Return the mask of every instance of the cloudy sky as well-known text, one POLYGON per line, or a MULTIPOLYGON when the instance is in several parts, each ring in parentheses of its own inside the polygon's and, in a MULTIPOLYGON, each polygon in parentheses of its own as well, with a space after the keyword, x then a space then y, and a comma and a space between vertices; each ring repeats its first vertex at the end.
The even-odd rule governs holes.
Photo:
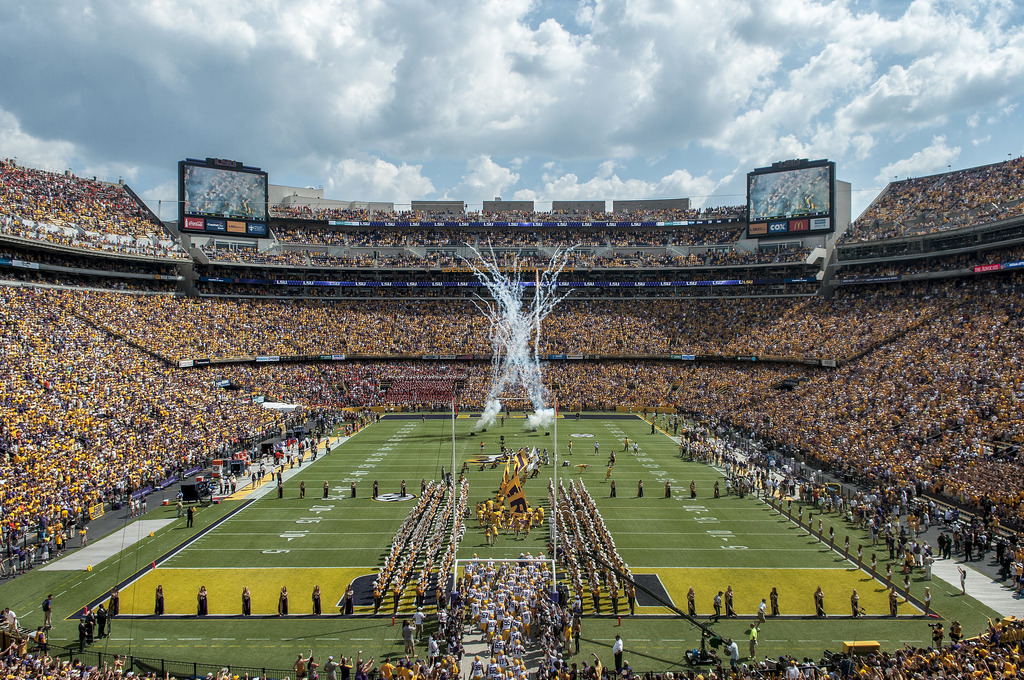
POLYGON ((269 170, 271 183, 323 187, 328 198, 405 202, 420 198, 463 199, 473 208, 494 197, 535 199, 546 210, 552 199, 689 197, 698 205, 742 205, 747 170, 788 158, 833 158, 840 178, 853 183, 854 217, 889 180, 997 162, 1024 154, 1024 0, 887 1, 883 0, 35 0, 0 2, 0 155, 45 168, 125 180, 174 218, 176 161, 186 157, 228 157, 269 170))

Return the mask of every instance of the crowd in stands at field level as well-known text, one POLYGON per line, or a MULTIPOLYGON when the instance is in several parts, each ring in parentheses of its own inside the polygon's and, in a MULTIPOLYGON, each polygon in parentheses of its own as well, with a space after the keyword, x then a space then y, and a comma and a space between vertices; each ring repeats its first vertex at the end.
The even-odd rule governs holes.
POLYGON ((1001 163, 919 178, 891 182, 887 191, 874 201, 860 218, 855 221, 840 241, 844 243, 917 235, 971 226, 1024 214, 1024 156, 1001 163))
POLYGON ((147 256, 185 258, 186 254, 174 240, 139 207, 122 186, 66 175, 20 167, 10 160, 1 160, 0 165, 0 233, 40 241, 93 250, 101 250, 147 256))
MULTIPOLYGON (((695 366, 665 362, 552 363, 548 376, 566 404, 571 399, 650 404, 655 399, 692 413, 714 413, 721 423, 747 427, 794 448, 804 449, 829 466, 862 473, 886 489, 908 485, 952 496, 992 517, 1020 521, 1022 462, 998 459, 984 448, 984 441, 1022 442, 1024 427, 1019 406, 1021 375, 1016 360, 1024 341, 1015 277, 958 283, 958 289, 918 285, 873 289, 878 299, 842 296, 841 302, 872 310, 890 296, 912 309, 932 298, 956 300, 954 309, 931 318, 902 338, 835 372, 804 372, 784 367, 695 366), (770 387, 795 372, 810 379, 791 394, 770 387)), ((238 400, 222 405, 211 387, 213 371, 171 371, 131 351, 109 352, 111 339, 80 322, 72 312, 103 302, 102 311, 131 328, 145 318, 128 315, 104 297, 5 291, 4 308, 14 311, 5 323, 1 412, 6 456, 4 507, 17 508, 4 525, 8 540, 20 538, 42 518, 56 545, 68 539, 62 525, 84 508, 116 490, 128 470, 139 468, 138 476, 128 478, 133 486, 190 462, 188 449, 203 451, 219 434, 210 423, 234 424, 237 433, 261 426, 238 400), (42 481, 63 477, 82 482, 54 485, 42 481), (206 426, 206 430, 186 440, 188 432, 206 426)), ((222 367, 215 370, 252 390, 292 396, 298 402, 320 394, 321 405, 335 408, 363 398, 381 403, 380 377, 450 372, 450 366, 410 363, 403 366, 383 362, 375 364, 222 367)), ((486 365, 456 368, 469 379, 468 395, 483 394, 486 365)), ((852 326, 816 320, 826 328, 852 326)))
POLYGON ((31 551, 36 545, 59 551, 90 506, 113 499, 188 468, 226 444, 281 425, 282 417, 212 392, 205 376, 175 370, 126 345, 111 352, 112 338, 77 317, 79 299, 59 293, 0 287, 0 306, 6 311, 0 326, 0 474, 6 483, 0 487, 0 504, 5 509, 2 525, 5 546, 16 545, 31 551))
MULTIPOLYGON (((901 649, 850 657, 839 655, 817 661, 788 655, 761 660, 748 657, 733 668, 722 664, 676 672, 633 671, 627 654, 599 656, 574 661, 573 630, 545 598, 536 596, 538 619, 520 627, 518 641, 532 625, 536 638, 546 636, 564 652, 543 660, 537 672, 530 675, 512 651, 522 645, 510 641, 507 668, 498 667, 496 657, 493 674, 489 672, 490 658, 477 658, 481 675, 473 676, 518 680, 534 677, 538 680, 647 680, 823 680, 854 677, 865 680, 989 680, 1018 677, 1024 662, 1024 621, 991 622, 987 629, 965 637, 964 631, 950 635, 950 643, 917 648, 906 645, 901 649)), ((413 642, 413 652, 400 659, 385 658, 381 663, 341 654, 338 664, 328 650, 322 655, 299 656, 304 676, 310 663, 330 680, 336 680, 338 671, 355 680, 402 677, 424 680, 453 680, 460 677, 458 662, 462 654, 460 645, 453 654, 443 653, 432 636, 418 653, 413 642)), ((65 661, 44 644, 27 641, 12 644, 0 654, 0 672, 15 680, 118 680, 133 676, 147 680, 172 680, 172 674, 140 673, 124 668, 128 658, 118 656, 101 667, 89 666, 77 657, 65 661)), ((515 567, 466 589, 467 599, 455 602, 461 610, 487 597, 492 603, 502 591, 512 589, 508 582, 515 578, 528 591, 543 587, 544 577, 519 573, 525 567, 515 567)), ((233 673, 227 666, 209 680, 259 680, 233 673)), ((411 623, 407 622, 409 637, 416 633, 411 623)), ((466 574, 463 581, 474 581, 473 573, 466 574)))

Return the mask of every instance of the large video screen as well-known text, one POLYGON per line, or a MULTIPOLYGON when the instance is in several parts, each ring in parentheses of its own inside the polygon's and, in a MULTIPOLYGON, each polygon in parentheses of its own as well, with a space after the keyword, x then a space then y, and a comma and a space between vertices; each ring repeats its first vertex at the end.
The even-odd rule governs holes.
POLYGON ((257 237, 269 236, 267 223, 268 185, 267 173, 257 168, 246 167, 240 163, 218 159, 190 160, 179 162, 179 192, 181 229, 186 232, 257 237))
POLYGON ((833 231, 834 175, 834 163, 826 160, 809 162, 805 161, 777 163, 768 168, 760 168, 748 174, 748 234, 753 237, 760 236, 785 235, 801 232, 833 231))

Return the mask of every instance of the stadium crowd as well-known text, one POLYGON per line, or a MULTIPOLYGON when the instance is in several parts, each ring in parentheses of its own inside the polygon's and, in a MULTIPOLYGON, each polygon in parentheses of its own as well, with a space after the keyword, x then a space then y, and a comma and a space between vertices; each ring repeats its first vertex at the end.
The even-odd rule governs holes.
POLYGON ((382 229, 371 232, 354 228, 308 226, 275 228, 274 235, 280 243, 359 247, 458 246, 471 245, 479 249, 488 247, 571 246, 624 248, 640 246, 647 247, 721 245, 735 242, 741 236, 741 230, 735 227, 712 226, 674 226, 641 230, 625 228, 617 229, 583 229, 523 227, 511 232, 506 229, 490 231, 453 229, 445 231, 434 228, 382 229))
POLYGON ((76 177, 70 173, 58 174, 19 166, 11 159, 0 160, 0 233, 27 239, 92 250, 102 250, 150 257, 185 258, 188 254, 128 195, 123 186, 76 177))
MULTIPOLYGON (((451 615, 444 609, 446 620, 460 621, 469 609, 468 619, 489 643, 490 658, 477 656, 469 662, 469 679, 536 680, 732 680, 820 680, 855 677, 864 680, 940 680, 977 678, 983 680, 1018 677, 1024 661, 1024 620, 991 621, 986 629, 968 637, 958 628, 951 627, 949 644, 940 636, 931 647, 911 647, 856 656, 833 655, 817 660, 784 655, 759 659, 751 655, 733 664, 664 672, 634 670, 625 656, 613 646, 605 658, 573 659, 579 626, 572 606, 559 607, 544 596, 548 573, 535 562, 499 566, 474 559, 460 576, 460 588, 452 597, 451 615), (535 639, 544 652, 535 670, 528 670, 524 661, 526 646, 535 639)), ((339 664, 331 654, 317 662, 312 650, 295 664, 296 677, 311 677, 320 668, 329 680, 336 680, 339 669, 350 678, 370 680, 406 677, 427 680, 453 680, 460 677, 459 662, 464 652, 460 641, 453 636, 443 651, 435 635, 444 642, 445 625, 426 635, 426 645, 416 652, 414 626, 409 622, 402 628, 407 654, 393 662, 388 656, 378 665, 371 659, 341 655, 339 664)), ((16 640, 0 653, 0 672, 15 680, 121 680, 129 676, 147 680, 172 680, 176 675, 133 670, 130 657, 117 655, 101 666, 90 666, 78 656, 50 648, 41 628, 31 639, 16 640)), ((207 676, 209 680, 237 680, 241 676, 227 667, 207 676)), ((245 680, 259 680, 258 676, 245 675, 245 680)))
MULTIPOLYGON (((1022 498, 1013 483, 1020 471, 1017 461, 988 460, 980 451, 982 441, 1024 442, 1024 424, 1017 410, 1021 381, 1017 361, 1023 342, 1016 277, 1001 275, 970 281, 859 287, 825 298, 671 302, 653 301, 639 308, 624 301, 566 303, 548 318, 542 352, 601 355, 682 352, 762 356, 811 353, 848 361, 832 372, 760 362, 748 365, 624 360, 549 362, 547 378, 565 404, 603 408, 619 404, 677 407, 691 413, 712 413, 808 452, 831 466, 858 470, 873 477, 910 479, 975 507, 991 501, 996 515, 1019 517, 1022 498), (770 389, 790 375, 808 378, 794 392, 770 389)), ((197 371, 173 370, 145 353, 157 353, 171 359, 265 355, 351 355, 490 354, 485 320, 471 305, 378 303, 349 305, 258 301, 242 303, 186 298, 0 288, 5 310, 0 408, 3 416, 1 448, 9 455, 7 474, 24 481, 4 489, 6 502, 21 500, 23 517, 74 515, 126 482, 135 487, 183 466, 216 447, 273 424, 276 418, 240 401, 247 395, 263 395, 320 409, 445 401, 455 376, 467 384, 459 402, 477 408, 488 378, 487 363, 352 361, 295 365, 242 364, 197 371), (33 497, 39 478, 58 464, 91 481, 84 487, 33 497), (246 389, 231 400, 210 384, 225 377, 246 389), (109 352, 111 341, 124 346, 124 352, 109 352), (393 395, 380 388, 390 378, 393 395), (126 338, 140 351, 112 338, 126 338)))
POLYGON ((5 311, 0 327, 0 462, 3 543, 9 556, 11 546, 19 543, 30 555, 57 554, 87 519, 89 508, 100 503, 122 502, 128 494, 197 466, 200 460, 229 442, 241 440, 284 422, 281 417, 213 391, 203 375, 174 370, 144 353, 116 340, 77 316, 79 296, 0 286, 0 305, 5 311), (119 346, 111 352, 111 341, 119 346))
MULTIPOLYGON (((833 298, 780 298, 656 300, 566 300, 546 319, 541 354, 647 355, 686 354, 779 356, 843 360, 908 329, 912 323, 941 311, 955 285, 947 282, 842 290, 833 298), (833 332, 841 324, 848 332, 833 332)), ((99 325, 112 326, 114 318, 121 332, 147 350, 173 360, 207 357, 317 355, 404 356, 465 354, 490 355, 489 325, 472 302, 387 300, 339 301, 289 300, 230 300, 217 298, 139 297, 99 293, 82 296, 82 314, 99 325)))
POLYGON ((936 256, 890 262, 847 266, 840 269, 835 276, 837 280, 869 278, 900 275, 904 276, 936 272, 948 272, 952 270, 965 269, 1021 261, 1024 257, 1024 245, 1010 248, 999 248, 986 251, 944 256, 936 256))
MULTIPOLYGON (((310 249, 286 249, 278 245, 262 251, 252 248, 218 248, 205 245, 200 248, 208 259, 215 262, 314 268, 434 268, 460 267, 468 270, 468 266, 461 256, 447 251, 429 252, 423 255, 405 249, 395 252, 347 250, 335 253, 322 250, 322 246, 314 246, 310 249)), ((601 254, 576 250, 568 254, 568 266, 575 269, 628 268, 640 266, 649 268, 706 267, 726 267, 805 262, 811 248, 792 248, 743 250, 735 249, 692 252, 682 256, 674 250, 631 250, 639 244, 632 244, 627 249, 607 248, 601 254)), ((549 264, 550 254, 507 249, 500 251, 498 244, 471 244, 489 253, 489 257, 505 268, 517 261, 524 266, 542 267, 549 264), (497 250, 487 251, 489 246, 497 250)), ((545 243, 546 247, 564 247, 561 243, 553 245, 545 243)), ((578 240, 569 245, 581 245, 578 240)))
POLYGON ((890 182, 888 187, 851 226, 840 241, 847 243, 917 235, 972 226, 1024 214, 1024 156, 1000 163, 936 175, 890 182))
POLYGON ((360 209, 295 205, 297 206, 270 206, 272 216, 311 220, 366 221, 393 223, 399 222, 414 223, 419 221, 440 219, 463 223, 480 222, 541 222, 578 221, 583 222, 606 221, 632 221, 655 222, 745 217, 746 206, 716 206, 704 208, 674 209, 640 209, 613 213, 575 210, 571 211, 531 212, 515 210, 464 212, 443 212, 431 213, 418 210, 400 211, 372 211, 360 209))

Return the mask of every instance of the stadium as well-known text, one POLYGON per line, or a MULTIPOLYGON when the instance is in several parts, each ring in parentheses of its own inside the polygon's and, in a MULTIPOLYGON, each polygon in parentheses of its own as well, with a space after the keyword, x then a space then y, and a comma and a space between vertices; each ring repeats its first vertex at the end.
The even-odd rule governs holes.
POLYGON ((21 677, 68 677, 82 667, 157 677, 431 677, 591 677, 598 662, 609 675, 798 678, 830 673, 868 677, 1016 674, 1024 625, 1016 619, 1024 576, 1022 456, 1024 157, 891 182, 855 217, 841 166, 826 160, 784 160, 748 171, 746 204, 693 208, 689 199, 555 201, 549 212, 528 201, 489 201, 473 212, 461 201, 415 201, 411 206, 329 200, 322 191, 271 184, 267 170, 211 157, 179 163, 179 217, 162 221, 126 182, 102 182, 9 159, 0 162, 0 293, 4 308, 1 394, 4 662, 26 669, 21 677), (500 390, 501 410, 485 420, 498 345, 486 312, 488 293, 473 269, 480 256, 514 280, 528 306, 557 257, 565 263, 551 289, 564 296, 530 337, 554 419, 540 427, 521 383, 500 390))

